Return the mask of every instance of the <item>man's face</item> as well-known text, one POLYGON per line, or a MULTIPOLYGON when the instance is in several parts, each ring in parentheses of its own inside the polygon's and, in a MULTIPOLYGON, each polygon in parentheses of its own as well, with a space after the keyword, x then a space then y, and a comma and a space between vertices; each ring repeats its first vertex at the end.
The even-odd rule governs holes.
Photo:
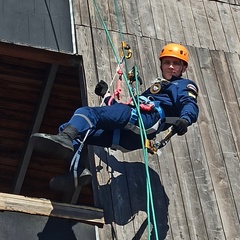
POLYGON ((167 80, 171 80, 172 76, 179 77, 185 72, 187 67, 182 60, 179 59, 174 57, 164 57, 161 62, 161 66, 162 76, 167 80))

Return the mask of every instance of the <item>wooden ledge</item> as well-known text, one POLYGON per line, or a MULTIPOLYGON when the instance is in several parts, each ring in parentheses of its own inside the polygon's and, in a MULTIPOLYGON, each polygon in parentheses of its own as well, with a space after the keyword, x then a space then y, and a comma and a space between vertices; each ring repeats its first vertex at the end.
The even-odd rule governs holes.
POLYGON ((41 48, 34 47, 27 45, 4 41, 5 40, 0 40, 0 55, 4 55, 14 57, 21 57, 22 55, 22 58, 37 61, 48 63, 72 67, 78 67, 79 65, 82 61, 82 56, 78 55, 74 55, 70 53, 62 52, 57 52, 53 50, 41 48))
POLYGON ((89 224, 94 225, 101 227, 104 225, 103 210, 96 208, 84 206, 74 205, 62 203, 53 202, 49 201, 51 200, 26 197, 19 195, 8 194, 4 193, 0 193, 0 211, 12 211, 25 213, 35 215, 49 216, 75 220, 89 224))

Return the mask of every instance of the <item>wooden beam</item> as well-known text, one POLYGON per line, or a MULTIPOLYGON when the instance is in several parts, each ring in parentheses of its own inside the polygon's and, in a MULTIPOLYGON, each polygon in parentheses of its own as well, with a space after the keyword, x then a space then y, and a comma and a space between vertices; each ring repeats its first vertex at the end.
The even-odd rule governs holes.
POLYGON ((103 227, 104 223, 103 210, 101 209, 91 207, 74 205, 62 203, 52 202, 46 199, 40 199, 27 197, 19 195, 8 194, 4 193, 0 193, 0 211, 9 211, 25 213, 35 215, 54 217, 77 220, 77 221, 82 222, 93 225, 97 225, 99 227, 103 227))
MULTIPOLYGON (((58 71, 58 65, 52 65, 47 78, 46 81, 41 97, 39 106, 34 123, 32 127, 31 134, 38 132, 42 122, 48 102, 54 82, 58 71)), ((18 194, 20 193, 22 186, 27 170, 30 160, 32 153, 32 146, 30 146, 29 141, 28 139, 28 144, 26 148, 22 163, 19 169, 14 185, 13 193, 18 194)))
POLYGON ((70 53, 62 52, 57 52, 50 49, 36 48, 30 46, 17 44, 18 43, 13 43, 0 41, 0 55, 22 58, 37 61, 65 66, 69 66, 74 67, 79 65, 82 60, 82 57, 78 55, 74 55, 70 53))

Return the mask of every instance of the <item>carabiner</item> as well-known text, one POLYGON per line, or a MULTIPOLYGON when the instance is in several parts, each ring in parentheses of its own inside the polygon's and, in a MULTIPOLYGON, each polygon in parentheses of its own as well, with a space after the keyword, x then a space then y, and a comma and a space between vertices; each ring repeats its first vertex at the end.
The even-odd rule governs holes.
POLYGON ((129 45, 124 41, 122 41, 122 48, 120 56, 123 57, 123 55, 126 59, 130 59, 132 56, 132 51, 130 45, 129 45), (127 52, 126 56, 125 54, 125 49, 127 52))

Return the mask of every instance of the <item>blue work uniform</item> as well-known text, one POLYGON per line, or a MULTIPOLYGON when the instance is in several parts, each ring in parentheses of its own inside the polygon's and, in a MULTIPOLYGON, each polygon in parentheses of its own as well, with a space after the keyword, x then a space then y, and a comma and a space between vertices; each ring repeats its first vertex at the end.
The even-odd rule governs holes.
POLYGON ((192 81, 188 79, 181 78, 170 81, 167 81, 161 85, 161 90, 155 94, 151 93, 151 90, 154 86, 154 84, 144 92, 141 94, 146 97, 151 98, 155 101, 159 101, 160 105, 163 109, 166 117, 177 117, 186 119, 189 123, 189 125, 197 121, 199 110, 197 103, 198 88, 196 84, 192 81))
MULTIPOLYGON (((61 132, 67 124, 70 124, 78 130, 80 136, 83 137, 90 128, 90 131, 85 143, 87 144, 105 147, 112 147, 114 133, 116 129, 120 129, 119 134, 119 149, 130 151, 142 148, 142 143, 140 135, 130 130, 125 129, 131 118, 134 107, 123 103, 119 103, 114 100, 111 106, 93 107, 82 107, 77 109, 69 122, 59 127, 61 132)), ((161 84, 161 88, 158 92, 154 84, 140 95, 152 100, 156 105, 160 105, 166 117, 177 117, 186 119, 190 125, 197 120, 199 110, 197 104, 197 99, 198 89, 195 83, 187 79, 179 78, 172 81, 168 81, 161 84)), ((149 129, 157 123, 159 122, 160 114, 154 107, 151 111, 141 111, 141 116, 145 129, 149 129)), ((160 131, 165 130, 168 126, 164 124, 164 118, 156 131, 147 134, 148 139, 153 139, 160 131)), ((139 123, 136 120, 136 125, 139 123)))

